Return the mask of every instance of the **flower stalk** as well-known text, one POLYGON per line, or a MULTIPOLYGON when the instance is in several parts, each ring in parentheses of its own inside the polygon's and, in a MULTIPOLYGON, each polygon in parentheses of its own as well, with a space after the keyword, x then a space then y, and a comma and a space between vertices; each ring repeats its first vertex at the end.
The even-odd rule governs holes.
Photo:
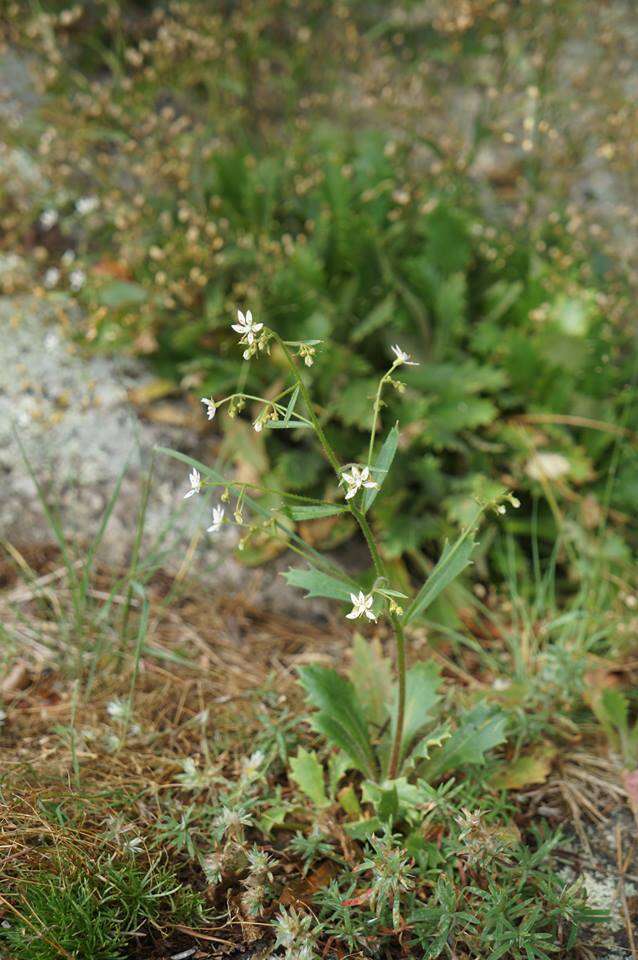
MULTIPOLYGON (((392 374, 401 364, 415 365, 409 356, 397 346, 393 347, 394 359, 389 369, 380 380, 373 406, 367 465, 349 464, 348 471, 341 464, 327 437, 312 402, 307 386, 295 360, 295 354, 307 367, 312 365, 317 341, 297 342, 283 340, 276 332, 253 320, 252 313, 238 311, 238 322, 231 327, 241 335, 240 344, 245 346, 244 359, 250 360, 262 351, 269 351, 271 341, 277 344, 282 351, 294 383, 271 400, 239 392, 217 401, 212 398, 201 397, 208 420, 212 420, 222 405, 229 404, 229 414, 233 416, 240 412, 247 400, 263 404, 264 408, 252 425, 258 433, 268 421, 283 418, 282 426, 287 427, 294 412, 294 425, 303 425, 313 429, 323 453, 336 475, 339 485, 346 485, 344 509, 351 514, 364 537, 376 575, 376 581, 369 594, 350 592, 353 609, 347 616, 350 620, 362 617, 376 622, 377 616, 374 606, 376 596, 382 600, 395 635, 398 684, 397 709, 388 772, 389 779, 397 778, 400 765, 405 713, 406 687, 406 661, 405 638, 402 620, 403 612, 394 599, 403 595, 389 588, 387 573, 372 530, 365 515, 364 498, 368 490, 379 487, 372 465, 378 420, 382 404, 383 389, 388 383, 401 390, 403 385, 392 380, 392 374), (299 395, 304 403, 306 416, 293 410, 299 395), (291 395, 286 408, 279 402, 291 395)), ((255 527, 244 523, 242 509, 247 487, 264 491, 260 485, 203 479, 195 467, 189 476, 190 488, 183 497, 187 499, 199 493, 203 486, 224 486, 223 502, 228 502, 230 488, 239 487, 237 501, 233 514, 236 524, 247 529, 247 535, 239 544, 240 550, 255 527)), ((219 505, 213 508, 212 522, 206 532, 218 534, 225 522, 225 510, 219 505)), ((295 500, 323 507, 331 505, 309 498, 293 496, 295 500)), ((293 535, 298 546, 290 546, 303 556, 308 545, 293 535)), ((274 531, 278 524, 274 517, 266 524, 274 531)))
MULTIPOLYGON (((396 724, 388 771, 388 778, 395 779, 398 773, 405 718, 406 678, 407 668, 404 631, 399 615, 393 611, 388 614, 394 632, 397 658, 397 674, 398 688, 396 724)), ((296 381, 305 404, 308 416, 326 456, 337 476, 341 479, 342 471, 335 453, 329 443, 313 407, 309 393, 287 344, 275 334, 275 338, 281 346, 292 374, 296 381)), ((364 537, 377 577, 387 580, 385 567, 376 544, 373 533, 363 511, 350 502, 348 506, 364 537)), ((372 457, 376 432, 376 424, 380 409, 383 386, 387 383, 395 369, 405 362, 409 362, 407 355, 402 355, 407 359, 397 356, 390 369, 381 379, 375 399, 368 460, 368 469, 372 457)))

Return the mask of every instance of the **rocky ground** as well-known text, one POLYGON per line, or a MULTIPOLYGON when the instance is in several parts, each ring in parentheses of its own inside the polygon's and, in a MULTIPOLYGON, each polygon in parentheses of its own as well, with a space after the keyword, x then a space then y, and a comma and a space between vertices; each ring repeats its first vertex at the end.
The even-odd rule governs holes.
POLYGON ((99 527, 105 510, 120 477, 121 488, 103 540, 102 555, 107 562, 122 564, 130 553, 144 480, 152 466, 152 483, 145 523, 145 550, 164 552, 164 566, 175 572, 192 550, 193 564, 213 590, 246 591, 272 608, 293 612, 303 604, 300 595, 288 589, 279 574, 290 562, 285 557, 273 568, 248 571, 233 558, 233 532, 214 538, 207 535, 212 497, 204 495, 184 502, 183 494, 188 488, 188 467, 154 450, 158 445, 181 450, 213 465, 216 442, 201 411, 178 399, 151 406, 137 401, 153 391, 154 378, 137 361, 86 354, 72 340, 75 307, 69 302, 22 293, 0 298, 0 462, 5 494, 0 505, 0 527, 3 537, 18 547, 53 540, 53 533, 41 497, 58 513, 67 536, 87 546, 99 527))

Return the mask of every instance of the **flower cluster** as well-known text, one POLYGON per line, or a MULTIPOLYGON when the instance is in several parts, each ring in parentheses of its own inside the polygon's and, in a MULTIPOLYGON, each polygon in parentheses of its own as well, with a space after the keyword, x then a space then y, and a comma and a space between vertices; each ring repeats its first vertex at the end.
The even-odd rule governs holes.
MULTIPOLYGON (((200 397, 208 421, 214 420, 219 407, 227 403, 229 416, 234 417, 243 409, 246 401, 252 399, 263 404, 262 410, 253 422, 253 429, 259 433, 269 421, 277 421, 283 416, 290 422, 300 388, 299 380, 296 387, 289 387, 278 396, 268 399, 237 393, 217 401, 211 397, 200 397), (278 401, 289 395, 293 397, 286 408, 278 401)), ((367 594, 362 591, 349 594, 353 609, 345 616, 351 620, 362 618, 376 623, 378 617, 374 610, 375 594, 379 596, 382 603, 389 602, 391 613, 398 614, 403 612, 393 598, 404 595, 384 591, 377 581, 372 591, 367 594)), ((240 334, 240 343, 246 346, 243 357, 248 358, 260 350, 273 335, 261 322, 256 322, 250 310, 243 312, 238 310, 236 323, 231 324, 233 330, 240 334)), ((351 501, 359 492, 379 488, 379 483, 372 477, 370 465, 349 464, 347 469, 340 470, 339 484, 345 486, 345 501, 351 501)), ((298 357, 308 366, 312 365, 316 341, 304 342, 285 342, 283 346, 296 348, 298 357)), ((207 533, 218 534, 226 521, 224 506, 218 505, 212 509, 212 521, 206 528, 207 533)), ((203 485, 202 477, 197 469, 193 468, 189 475, 189 488, 183 498, 188 499, 201 492, 203 485)), ((395 358, 391 369, 402 364, 415 365, 408 354, 397 345, 392 348, 395 358)), ((242 506, 245 491, 242 487, 233 514, 235 522, 239 525, 244 525, 242 506)), ((295 423, 301 421, 313 425, 301 413, 294 411, 295 423)), ((221 498, 222 502, 228 503, 231 498, 227 487, 221 498)), ((246 537, 238 543, 241 550, 248 537, 246 537)), ((381 384, 388 381, 389 373, 381 384)))
POLYGON ((247 346, 243 353, 243 359, 249 359, 265 345, 265 339, 262 334, 258 339, 257 335, 263 330, 263 323, 258 323, 253 320, 252 312, 248 309, 245 314, 241 310, 237 310, 238 322, 231 325, 233 330, 240 334, 240 344, 247 346))

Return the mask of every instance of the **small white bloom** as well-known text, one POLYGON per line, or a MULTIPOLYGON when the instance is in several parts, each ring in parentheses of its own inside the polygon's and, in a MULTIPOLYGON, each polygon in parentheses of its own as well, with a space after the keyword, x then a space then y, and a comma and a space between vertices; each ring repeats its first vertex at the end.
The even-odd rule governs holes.
POLYGON ((58 221, 59 217, 58 213, 55 209, 49 208, 42 213, 40 217, 40 223, 45 230, 48 230, 55 226, 58 221))
POLYGON ((196 494, 200 493, 201 489, 201 477, 199 473, 196 469, 193 469, 189 475, 189 481, 192 488, 184 495, 184 499, 189 498, 196 494))
POLYGON ((373 594, 365 595, 362 591, 357 595, 351 592, 350 597, 353 607, 352 611, 345 616, 349 619, 355 619, 361 616, 366 616, 369 620, 376 621, 376 617, 372 611, 372 607, 374 599, 373 594))
POLYGON ((262 431, 263 427, 263 421, 259 419, 258 419, 254 421, 253 426, 255 432, 259 433, 262 431))
POLYGON ((143 851, 143 842, 142 838, 138 837, 132 837, 124 842, 123 846, 124 850, 134 855, 135 855, 143 851))
POLYGON ((369 468, 365 466, 361 471, 358 467, 353 466, 350 473, 342 473, 341 481, 345 481, 347 488, 345 495, 346 500, 353 498, 362 487, 369 488, 377 488, 379 484, 371 478, 369 468))
POLYGON ((209 420, 213 420, 215 416, 217 408, 215 403, 212 399, 208 399, 203 397, 202 396, 201 401, 204 405, 206 409, 207 419, 209 420))
POLYGON ((52 289, 56 287, 60 279, 60 271, 57 267, 52 267, 47 269, 44 276, 44 286, 48 289, 52 289))
POLYGON ((99 206, 99 202, 96 196, 85 197, 79 198, 75 205, 75 208, 78 214, 85 215, 91 213, 99 206))
POLYGON ((557 480, 569 473, 570 467, 569 460, 561 454, 553 452, 538 452, 532 456, 525 466, 525 471, 530 478, 541 481, 544 480, 548 481, 557 480))
POLYGON ((257 750, 249 757, 245 757, 241 759, 242 774, 249 779, 254 779, 258 774, 261 767, 264 762, 265 758, 263 751, 257 750))
POLYGON ((80 290, 84 285, 86 278, 85 272, 80 269, 75 269, 77 270, 72 271, 69 277, 71 289, 76 292, 80 290))
POLYGON ((129 714, 128 703, 120 699, 116 699, 107 703, 106 709, 109 716, 114 719, 119 720, 125 720, 129 714))
POLYGON ((394 353, 397 361, 402 364, 409 365, 419 365, 419 363, 412 360, 409 354, 403 351, 397 344, 391 347, 392 352, 394 353))
POLYGON ((61 258, 61 263, 66 267, 73 263, 76 256, 75 252, 71 249, 67 249, 63 254, 61 258))
POLYGON ((255 334, 259 332, 263 327, 263 323, 254 323, 251 310, 247 310, 245 315, 238 309, 238 323, 231 325, 232 329, 240 333, 241 337, 248 345, 252 345, 255 340, 255 334))
POLYGON ((224 508, 219 506, 213 507, 213 520, 211 525, 206 528, 207 532, 217 534, 220 530, 223 524, 225 512, 224 508))

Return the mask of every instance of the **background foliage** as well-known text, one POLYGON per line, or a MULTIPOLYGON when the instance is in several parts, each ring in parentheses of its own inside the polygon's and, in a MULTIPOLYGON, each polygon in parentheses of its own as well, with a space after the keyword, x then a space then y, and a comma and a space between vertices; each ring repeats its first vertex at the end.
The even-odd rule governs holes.
MULTIPOLYGON (((541 136, 556 107, 547 77, 555 65, 572 8, 567 4, 559 20, 532 24, 527 3, 506 22, 525 38, 554 24, 556 41, 527 96, 514 173, 508 165, 504 190, 493 175, 488 196, 470 163, 496 126, 495 111, 465 117, 463 102, 438 140, 424 134, 416 118, 429 96, 440 105, 441 83, 492 57, 506 79, 516 61, 499 39, 504 24, 498 4, 467 5, 466 15, 409 4, 379 20, 371 4, 297 4, 288 0, 220 6, 191 2, 144 6, 97 3, 69 11, 61 5, 12 23, 13 39, 34 54, 45 94, 32 131, 50 172, 51 193, 25 216, 5 215, 5 243, 39 244, 44 268, 61 264, 62 286, 79 263, 88 275, 80 296, 90 311, 86 335, 91 344, 146 354, 160 375, 200 394, 227 391, 239 378, 258 393, 272 373, 256 365, 244 369, 231 347, 228 326, 237 305, 249 307, 288 338, 325 338, 317 363, 318 398, 331 440, 346 461, 363 448, 372 388, 397 340, 420 361, 384 416, 402 422, 402 446, 391 482, 376 505, 388 526, 387 559, 424 551, 468 515, 474 497, 504 483, 524 496, 524 511, 508 523, 510 532, 530 534, 531 503, 550 481, 560 504, 542 501, 534 532, 549 545, 566 515, 595 528, 607 508, 625 524, 637 491, 631 464, 615 460, 619 436, 635 441, 635 348, 627 311, 627 288, 596 232, 578 231, 581 220, 545 173, 553 138, 541 136), (384 107, 413 71, 421 80, 413 104, 403 96, 401 111, 389 118, 384 107), (365 110, 375 63, 389 81, 377 95, 376 112, 365 110), (538 453, 560 454, 557 476, 539 476, 538 453), (60 212, 54 230, 44 230, 37 218, 48 207, 60 212), (96 209, 78 213, 77 199, 98 198, 96 209), (76 253, 72 266, 59 259, 65 249, 76 253), (454 142, 454 123, 468 142, 454 142), (615 478, 610 492, 607 479, 613 461, 615 478)), ((279 487, 331 496, 329 473, 300 437, 269 431, 267 442, 236 425, 222 452, 227 458, 259 465, 279 487)), ((328 543, 347 534, 336 525, 327 533, 328 543)))

